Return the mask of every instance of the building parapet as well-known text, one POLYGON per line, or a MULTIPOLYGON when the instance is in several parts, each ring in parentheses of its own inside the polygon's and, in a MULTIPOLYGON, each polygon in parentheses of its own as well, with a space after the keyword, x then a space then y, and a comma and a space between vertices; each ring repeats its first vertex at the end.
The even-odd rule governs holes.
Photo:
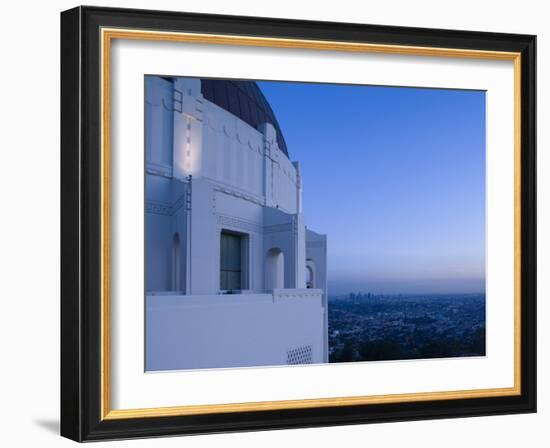
POLYGON ((147 292, 147 301, 148 307, 162 307, 194 305, 233 305, 253 303, 259 304, 264 303, 269 303, 287 299, 299 300, 302 299, 321 299, 323 293, 323 289, 297 288, 287 288, 283 289, 275 289, 269 293, 255 293, 248 291, 241 291, 235 293, 200 295, 186 295, 176 291, 155 291, 147 292))
POLYGON ((169 370, 287 365, 321 363, 325 362, 323 317, 325 313, 322 303, 322 289, 277 289, 269 293, 258 294, 254 293, 198 295, 188 295, 159 292, 148 293, 146 299, 146 371, 169 370))

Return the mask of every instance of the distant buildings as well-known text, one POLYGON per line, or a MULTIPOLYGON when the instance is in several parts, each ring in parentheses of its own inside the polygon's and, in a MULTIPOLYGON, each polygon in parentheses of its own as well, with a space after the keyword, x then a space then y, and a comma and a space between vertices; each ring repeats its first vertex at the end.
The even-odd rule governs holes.
POLYGON ((329 353, 331 362, 365 361, 470 356, 485 356, 485 294, 445 295, 408 295, 404 294, 379 296, 370 294, 353 293, 347 298, 331 299, 329 322, 329 353))

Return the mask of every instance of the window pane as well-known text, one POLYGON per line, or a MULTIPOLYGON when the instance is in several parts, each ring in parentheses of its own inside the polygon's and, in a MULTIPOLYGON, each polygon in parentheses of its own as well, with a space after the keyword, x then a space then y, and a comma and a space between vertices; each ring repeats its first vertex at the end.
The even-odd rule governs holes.
POLYGON ((234 271, 229 271, 227 272, 228 282, 228 288, 226 289, 233 290, 240 290, 241 288, 241 273, 239 270, 238 272, 234 271))
POLYGON ((220 249, 220 290, 236 290, 241 289, 241 245, 242 237, 238 235, 221 232, 220 249))

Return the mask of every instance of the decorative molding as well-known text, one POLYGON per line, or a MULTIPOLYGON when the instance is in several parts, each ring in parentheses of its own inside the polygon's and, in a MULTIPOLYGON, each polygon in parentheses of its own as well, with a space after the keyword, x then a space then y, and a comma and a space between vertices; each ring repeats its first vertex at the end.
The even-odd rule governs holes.
POLYGON ((251 202, 261 206, 264 206, 263 198, 255 197, 254 196, 238 190, 234 188, 226 186, 222 184, 217 180, 213 179, 211 177, 203 176, 209 179, 216 184, 213 186, 214 191, 218 192, 251 202))
POLYGON ((262 233, 263 227, 255 223, 238 218, 232 216, 217 214, 217 221, 218 225, 223 226, 227 226, 238 229, 251 231, 253 232, 262 233))
POLYGON ((180 91, 174 88, 173 93, 173 107, 174 111, 176 111, 180 113, 182 113, 183 109, 183 93, 180 91))
POLYGON ((279 289, 274 291, 273 294, 274 300, 281 299, 293 299, 316 298, 320 298, 324 292, 320 289, 314 289, 302 288, 300 289, 279 289))
POLYGON ((170 216, 172 215, 171 210, 171 206, 168 204, 160 202, 154 201, 146 201, 145 206, 146 213, 149 213, 161 215, 170 216))
POLYGON ((264 226, 264 232, 265 234, 281 232, 287 232, 293 230, 293 224, 291 223, 284 223, 286 224, 281 224, 266 226, 264 226))
MULTIPOLYGON (((246 138, 246 136, 241 135, 238 130, 232 132, 233 126, 229 123, 225 122, 216 127, 210 114, 206 108, 200 111, 204 113, 203 119, 204 123, 213 131, 226 136, 230 139, 234 140, 243 145, 247 146, 252 150, 262 154, 263 144, 255 144, 251 138, 246 138)), ((212 108, 212 107, 220 109, 225 113, 231 114, 215 104, 209 102, 209 101, 205 99, 201 101, 201 105, 203 105, 212 108)), ((248 124, 243 122, 241 125, 249 128, 251 133, 252 132, 259 134, 259 138, 264 138, 263 134, 248 124)))
POLYGON ((182 208, 185 203, 186 197, 186 193, 184 192, 183 194, 178 197, 176 201, 171 207, 171 215, 173 215, 181 208, 182 208))
POLYGON ((167 203, 159 201, 150 200, 145 202, 145 209, 146 213, 159 214, 157 215, 173 216, 177 212, 185 205, 186 197, 186 192, 185 192, 179 196, 176 201, 172 204, 167 203))

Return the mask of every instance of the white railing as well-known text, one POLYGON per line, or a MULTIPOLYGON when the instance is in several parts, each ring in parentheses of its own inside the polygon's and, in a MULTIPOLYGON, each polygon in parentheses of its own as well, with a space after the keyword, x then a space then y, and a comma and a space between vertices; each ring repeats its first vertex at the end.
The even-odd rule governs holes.
POLYGON ((273 290, 273 300, 275 301, 283 299, 317 299, 321 300, 323 292, 324 291, 320 289, 304 288, 298 288, 294 289, 277 289, 273 290))

